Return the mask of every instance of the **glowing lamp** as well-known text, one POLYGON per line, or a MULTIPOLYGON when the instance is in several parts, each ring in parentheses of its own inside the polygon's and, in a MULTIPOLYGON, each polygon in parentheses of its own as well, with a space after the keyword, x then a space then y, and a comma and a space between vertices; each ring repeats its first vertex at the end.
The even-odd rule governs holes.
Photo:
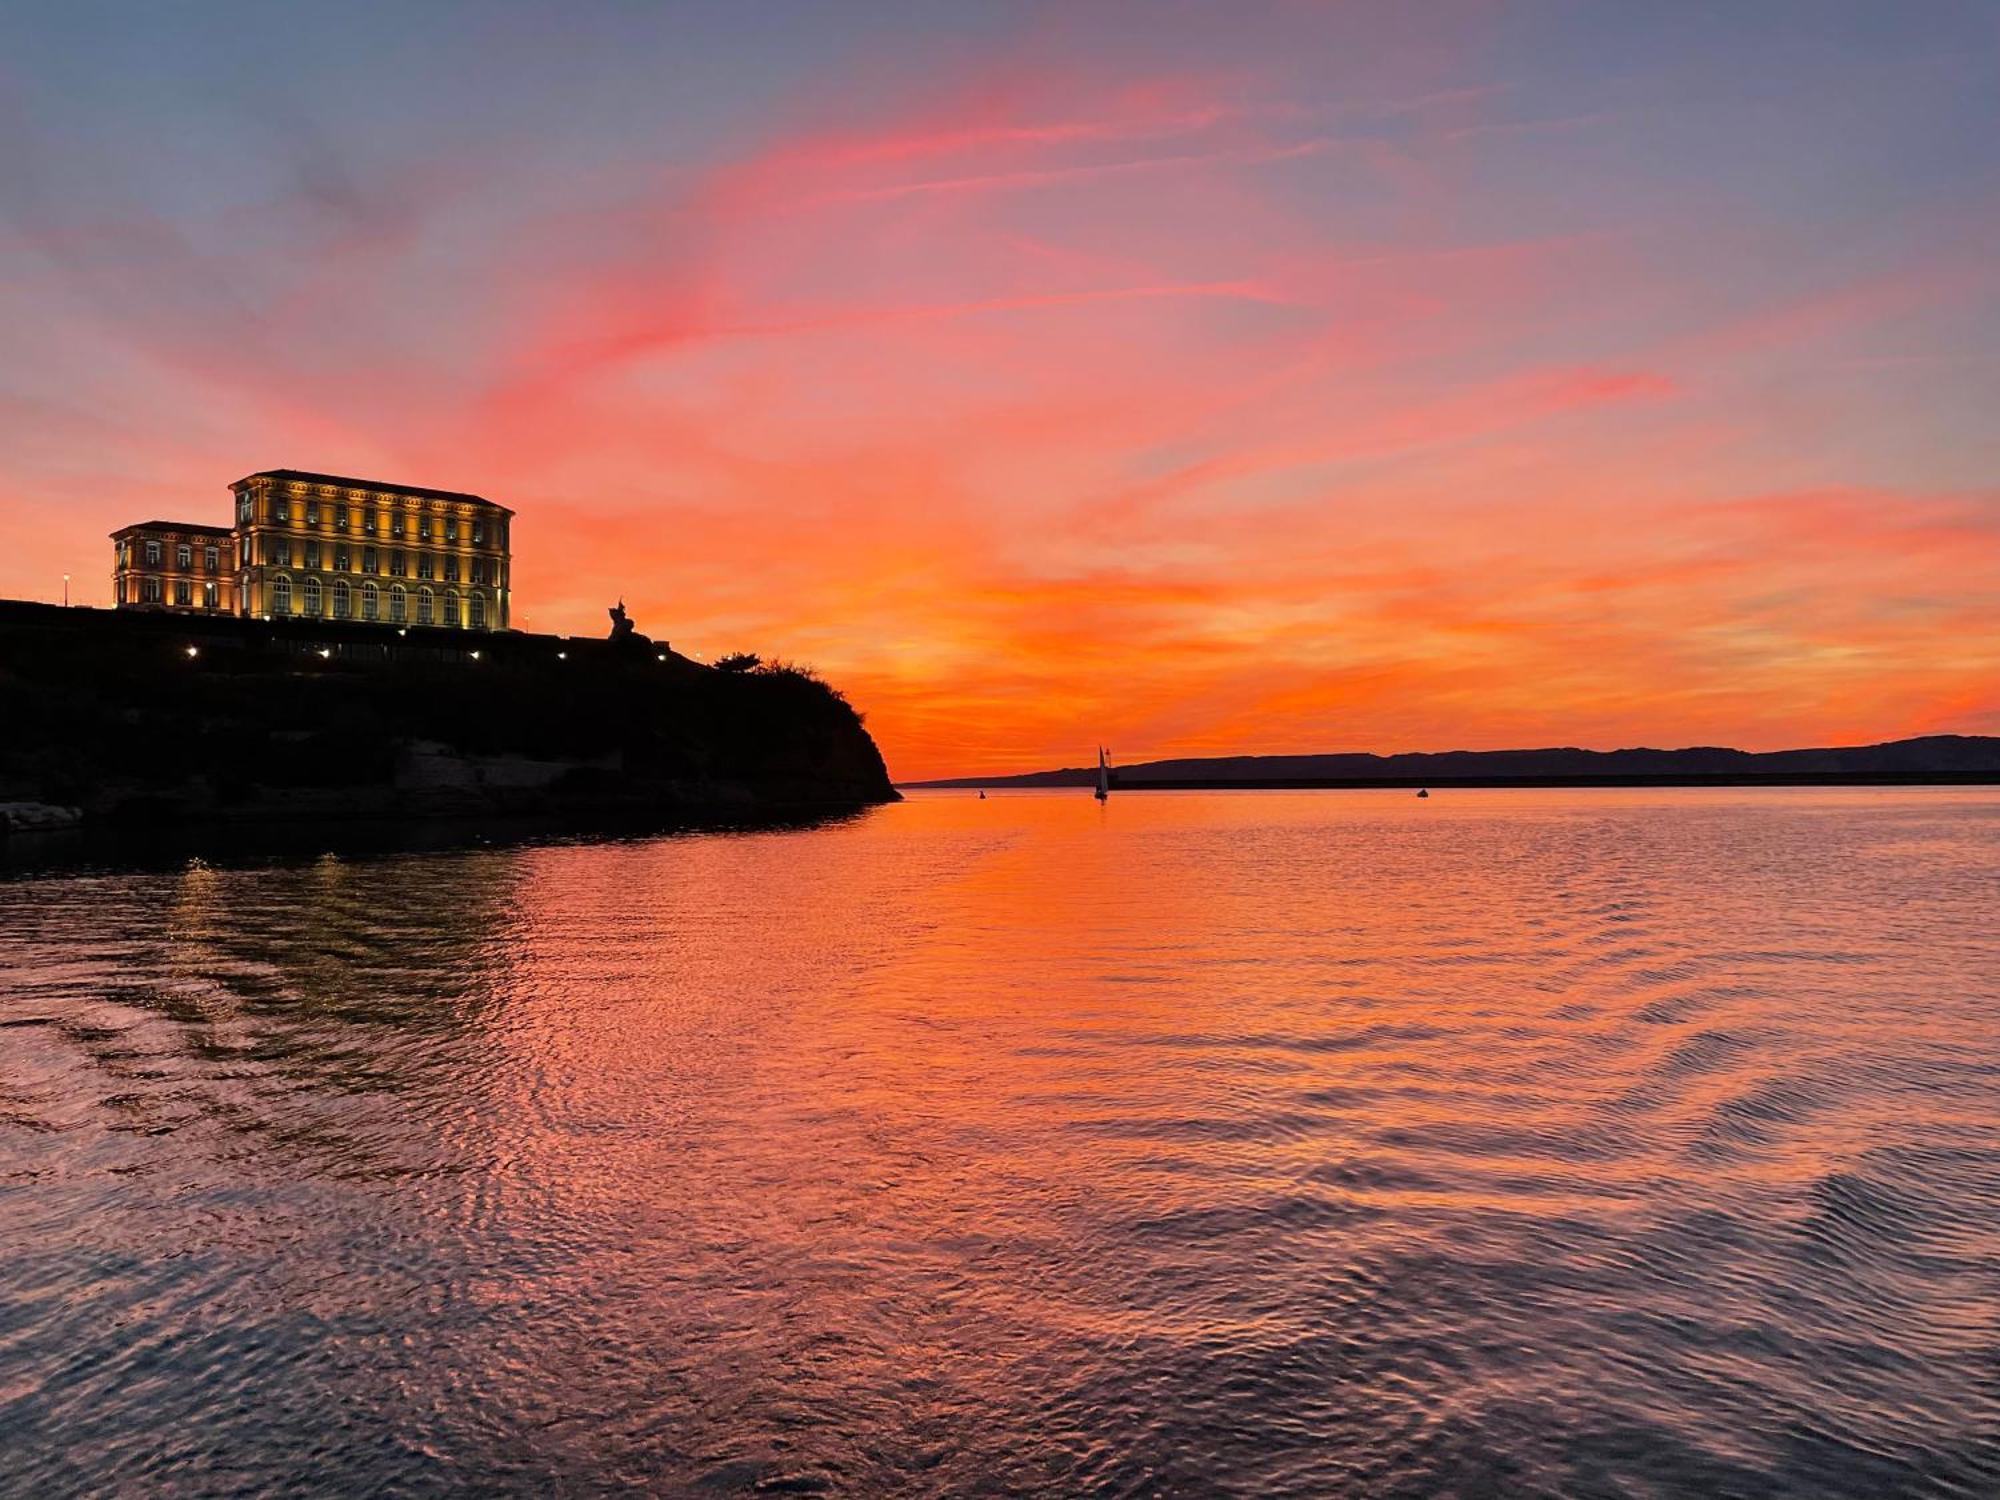
POLYGON ((323 659, 330 659, 331 653, 331 648, 322 648, 318 651, 318 655, 323 659))
POLYGON ((185 649, 185 653, 188 658, 192 659, 197 657, 199 653, 197 646, 190 644, 185 649))
POLYGON ((474 650, 469 653, 471 661, 479 661, 481 653, 477 650, 474 650))

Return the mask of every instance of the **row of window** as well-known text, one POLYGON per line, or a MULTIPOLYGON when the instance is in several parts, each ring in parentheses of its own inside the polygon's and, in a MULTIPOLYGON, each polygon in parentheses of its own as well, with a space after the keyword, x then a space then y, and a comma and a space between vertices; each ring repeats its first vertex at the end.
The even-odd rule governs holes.
MULTIPOLYGON (((489 605, 485 595, 475 591, 464 602, 464 617, 461 621, 461 597, 456 590, 446 590, 441 599, 428 587, 417 590, 414 619, 410 614, 409 592, 399 584, 388 588, 385 614, 383 592, 374 582, 365 582, 356 590, 344 579, 335 579, 329 591, 317 577, 307 576, 295 592, 300 615, 320 618, 330 602, 331 619, 385 620, 392 624, 442 625, 455 628, 464 623, 474 629, 487 629, 489 605)), ((295 593, 291 579, 283 574, 271 579, 269 605, 273 616, 287 616, 293 613, 295 593)))
MULTIPOLYGON (((328 564, 334 572, 354 572, 354 554, 346 544, 336 544, 324 550, 318 541, 304 541, 296 554, 301 567, 317 570, 328 564)), ((461 581, 461 558, 456 554, 415 554, 415 577, 427 580, 461 581)), ((503 569, 496 559, 475 557, 465 560, 465 581, 478 585, 497 585, 504 581, 503 569)), ((294 565, 295 552, 290 538, 267 536, 261 539, 262 561, 265 565, 287 567, 294 565)), ((411 555, 397 549, 387 555, 387 572, 394 577, 411 577, 411 555)), ((360 572, 379 575, 383 572, 382 557, 374 547, 360 549, 360 572)))
MULTIPOLYGON (((300 518, 306 527, 320 527, 323 515, 337 533, 356 529, 368 537, 385 533, 396 540, 408 535, 408 517, 399 509, 384 514, 371 507, 357 509, 345 504, 322 505, 318 500, 307 500, 296 506, 284 497, 272 496, 266 503, 266 517, 272 525, 287 525, 300 518)), ((457 542, 462 534, 460 518, 450 515, 436 518, 426 510, 416 517, 416 533, 420 540, 431 540, 440 533, 445 541, 457 542)), ((505 521, 497 518, 490 525, 485 518, 475 516, 467 527, 472 544, 485 546, 490 531, 495 546, 505 546, 505 521)), ((253 499, 245 494, 238 499, 238 523, 247 527, 253 520, 255 508, 253 499)))
MULTIPOLYGON (((119 586, 119 603, 133 602, 149 604, 162 604, 165 600, 166 589, 162 579, 156 576, 143 576, 135 580, 121 580, 119 586)), ((173 604, 183 608, 194 608, 194 587, 190 579, 175 579, 172 584, 173 604)), ((201 585, 201 607, 210 610, 218 609, 221 605, 219 584, 208 582, 201 585)))
MULTIPOLYGON (((164 555, 164 545, 159 539, 145 539, 142 544, 142 555, 145 566, 161 567, 164 555)), ((175 566, 182 571, 191 571, 193 564, 193 546, 187 543, 180 543, 175 546, 175 566)), ((220 551, 218 545, 207 545, 202 549, 204 570, 211 573, 219 571, 220 551)), ((130 565, 130 550, 120 549, 126 551, 121 561, 130 565)))

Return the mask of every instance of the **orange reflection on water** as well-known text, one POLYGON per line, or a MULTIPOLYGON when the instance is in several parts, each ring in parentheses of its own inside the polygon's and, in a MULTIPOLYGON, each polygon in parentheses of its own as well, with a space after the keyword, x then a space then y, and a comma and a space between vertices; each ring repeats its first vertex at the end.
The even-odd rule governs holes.
MULTIPOLYGON (((1858 1494, 1889 1472, 1855 1462, 1856 1444, 1970 1477, 1994 1397, 1978 1375, 2000 1329, 1985 1273, 2000 1250, 2000 1091, 1984 1049, 2000 994, 1985 915, 2000 878, 2000 793, 1795 791, 1118 794, 929 794, 827 827, 130 878, 115 888, 0 886, 17 968, 92 994, 144 1069, 105 1044, 50 1042, 33 1085, 79 1141, 104 1073, 179 1133, 106 1145, 131 1183, 163 1170, 175 1191, 70 1221, 52 1197, 37 1220, 113 1259, 155 1242, 197 1245, 195 1292, 146 1302, 146 1327, 190 1308, 287 1352, 316 1404, 384 1400, 370 1366, 324 1361, 356 1339, 424 1398, 412 1434, 464 1481, 855 1492, 1442 1492, 1517 1481, 1522 1493, 1574 1493, 1596 1484, 1858 1494), (162 949, 55 940, 101 922, 114 893, 125 923, 170 922, 162 949)), ((366 1446, 351 1450, 356 1483, 437 1476, 366 1446)))

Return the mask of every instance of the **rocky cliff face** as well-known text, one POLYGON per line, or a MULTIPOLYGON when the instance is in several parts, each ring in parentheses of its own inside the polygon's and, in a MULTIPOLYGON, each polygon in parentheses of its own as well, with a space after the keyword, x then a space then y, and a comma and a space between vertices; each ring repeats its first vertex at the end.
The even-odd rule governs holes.
POLYGON ((138 818, 566 813, 643 815, 850 806, 895 799, 882 758, 852 707, 831 687, 797 670, 722 673, 640 640, 625 643, 393 630, 357 624, 213 621, 0 603, 0 796, 82 807, 92 819, 138 818))

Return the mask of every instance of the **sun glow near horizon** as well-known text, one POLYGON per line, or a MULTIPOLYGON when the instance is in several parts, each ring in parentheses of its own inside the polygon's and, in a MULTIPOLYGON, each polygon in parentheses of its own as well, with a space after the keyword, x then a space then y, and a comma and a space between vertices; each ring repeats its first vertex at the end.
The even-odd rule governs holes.
POLYGON ((2000 729, 2000 379, 2000 154, 1993 151, 2000 35, 1978 7, 1944 5, 1885 29, 1879 8, 1776 5, 1754 17, 1581 17, 1556 7, 1271 7, 1226 24, 1217 9, 935 7, 916 26, 876 9, 808 10, 758 38, 699 7, 638 16, 591 8, 559 39, 514 16, 467 36, 444 7, 386 46, 369 19, 310 9, 295 24, 249 9, 228 42, 190 52, 171 17, 137 11, 113 33, 55 8, 0 21, 10 135, 1 176, 0 594, 104 602, 110 528, 142 512, 210 519, 235 474, 282 465, 480 491, 515 508, 518 606, 532 629, 595 634, 621 594, 644 630, 710 656, 743 648, 814 664, 861 708, 901 780, 1078 765, 1100 741, 1133 760, 1220 753, 1722 743, 1752 749, 2000 729), (131 83, 105 104, 82 69, 131 83))

